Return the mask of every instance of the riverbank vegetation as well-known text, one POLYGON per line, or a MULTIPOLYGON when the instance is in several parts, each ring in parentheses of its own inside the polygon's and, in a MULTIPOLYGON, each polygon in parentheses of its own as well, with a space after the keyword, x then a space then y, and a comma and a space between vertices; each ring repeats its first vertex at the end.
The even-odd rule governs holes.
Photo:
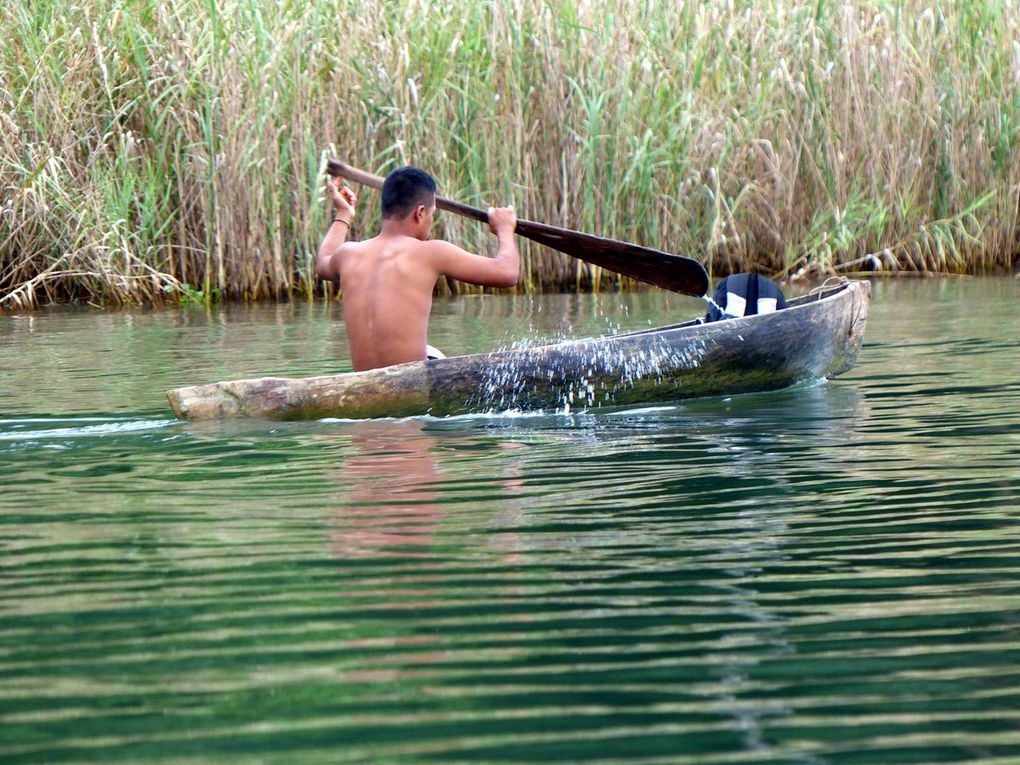
MULTIPOLYGON (((432 170, 446 195, 477 205, 513 201, 522 216, 698 257, 715 274, 755 266, 775 275, 856 271, 1001 272, 1017 266, 1020 175, 1020 8, 1015 0, 875 0, 852 4, 791 0, 676 2, 672 0, 505 0, 457 5, 429 0, 359 3, 342 0, 82 0, 6 0, 0 9, 5 35, 0 45, 0 307, 24 307, 51 300, 135 303, 316 294, 312 255, 329 219, 321 195, 326 155, 379 173, 408 162, 432 170)), ((613 287, 619 277, 523 242, 526 290, 613 287)), ((491 244, 484 227, 442 213, 436 233, 483 251, 491 244)), ((370 234, 378 223, 377 195, 364 189, 355 236, 370 234)))

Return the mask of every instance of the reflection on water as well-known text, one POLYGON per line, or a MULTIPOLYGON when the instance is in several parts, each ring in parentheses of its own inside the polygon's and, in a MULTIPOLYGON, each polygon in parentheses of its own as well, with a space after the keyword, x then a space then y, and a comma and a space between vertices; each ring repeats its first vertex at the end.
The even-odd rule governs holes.
POLYGON ((334 552, 340 558, 386 556, 426 556, 442 515, 437 499, 437 485, 441 477, 433 451, 436 441, 423 432, 419 422, 369 422, 352 423, 345 435, 349 438, 353 453, 347 460, 326 472, 330 480, 346 487, 335 495, 334 505, 338 508, 333 521, 337 529, 332 535, 334 552))
MULTIPOLYGON (((399 421, 279 423, 252 420, 179 424, 168 419, 161 391, 179 383, 264 372, 311 374, 348 365, 342 334, 321 306, 162 313, 52 312, 0 319, 0 753, 3 762, 215 761, 654 762, 1012 762, 1020 759, 1020 466, 1020 362, 1015 280, 878 283, 860 366, 844 379, 766 394, 572 415, 515 414, 399 421)), ((677 320, 676 297, 636 295, 467 300, 439 304, 431 333, 440 345, 480 351, 530 334, 589 333, 677 320)))

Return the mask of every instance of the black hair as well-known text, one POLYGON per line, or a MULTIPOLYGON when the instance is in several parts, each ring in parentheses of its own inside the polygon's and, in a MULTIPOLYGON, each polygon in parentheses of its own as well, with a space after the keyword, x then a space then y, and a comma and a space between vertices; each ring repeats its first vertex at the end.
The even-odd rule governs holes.
POLYGON ((418 205, 431 205, 434 201, 436 186, 434 179, 426 172, 416 167, 406 166, 394 170, 386 176, 382 190, 382 217, 387 219, 407 217, 418 205))

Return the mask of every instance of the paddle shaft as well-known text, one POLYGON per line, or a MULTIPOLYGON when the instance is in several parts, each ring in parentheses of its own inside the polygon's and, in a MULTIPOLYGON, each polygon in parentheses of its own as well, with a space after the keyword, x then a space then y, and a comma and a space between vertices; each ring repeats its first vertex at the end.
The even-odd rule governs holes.
MULTIPOLYGON (((615 272, 674 291, 699 297, 707 294, 709 283, 704 267, 693 259, 634 244, 622 242, 536 222, 518 219, 515 233, 556 250, 615 272)), ((360 170, 335 159, 329 159, 326 172, 380 190, 385 182, 382 177, 360 170)), ((488 224, 487 211, 448 198, 436 196, 436 207, 488 224)))
MULTIPOLYGON (((330 175, 341 177, 381 191, 385 178, 354 168, 338 160, 332 159, 328 161, 328 171, 330 175)), ((438 208, 471 218, 483 223, 488 223, 488 215, 486 211, 444 197, 436 196, 436 204, 438 208)), ((514 233, 520 233, 520 225, 527 221, 518 221, 518 227, 514 233)))

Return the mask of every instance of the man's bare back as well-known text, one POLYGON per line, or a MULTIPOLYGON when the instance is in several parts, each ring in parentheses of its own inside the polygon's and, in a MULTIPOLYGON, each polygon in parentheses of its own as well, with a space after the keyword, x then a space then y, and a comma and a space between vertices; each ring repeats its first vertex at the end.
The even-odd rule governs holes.
MULTIPOLYGON (((343 308, 355 371, 426 359, 427 331, 434 287, 440 275, 483 286, 508 287, 518 282, 519 256, 513 233, 517 221, 513 208, 489 208, 490 227, 499 240, 496 258, 475 255, 443 240, 428 240, 435 210, 433 182, 431 195, 417 188, 416 204, 401 207, 394 202, 393 182, 387 177, 391 192, 387 198, 387 185, 383 189, 384 217, 380 234, 362 242, 346 242, 346 234, 355 214, 357 199, 352 191, 335 180, 327 184, 336 216, 317 253, 317 273, 323 279, 339 280, 343 291, 343 308)), ((417 174, 407 173, 412 183, 400 189, 405 197, 416 189, 417 174)), ((413 168, 402 168, 390 175, 413 170, 431 181, 430 177, 413 168)))

